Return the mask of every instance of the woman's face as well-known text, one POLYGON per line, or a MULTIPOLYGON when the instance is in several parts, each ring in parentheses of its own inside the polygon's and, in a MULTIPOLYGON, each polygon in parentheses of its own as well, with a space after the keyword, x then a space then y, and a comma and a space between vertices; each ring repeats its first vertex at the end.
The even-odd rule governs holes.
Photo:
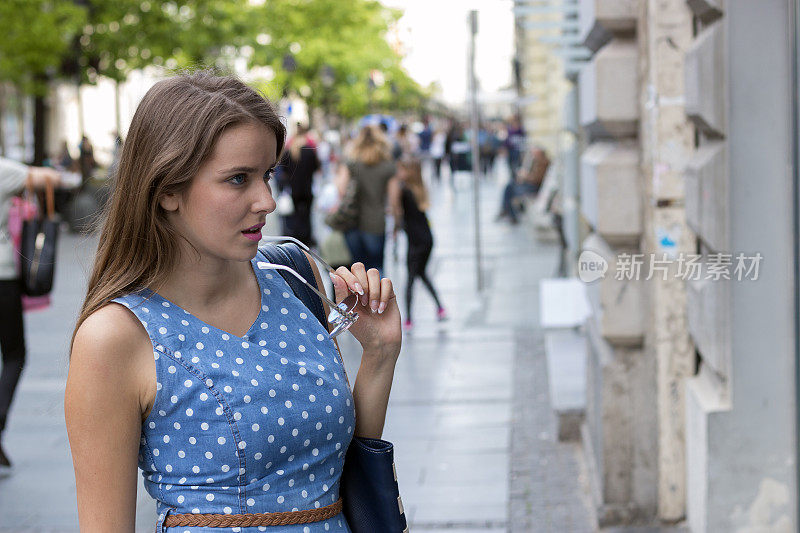
POLYGON ((255 255, 266 215, 275 210, 276 205, 268 182, 272 174, 272 169, 276 162, 276 138, 273 132, 261 124, 247 123, 229 128, 220 135, 209 158, 203 163, 187 189, 182 194, 165 196, 161 201, 162 207, 168 211, 168 218, 173 227, 194 246, 203 257, 213 257, 225 260, 249 260, 255 255), (248 228, 256 231, 247 232, 248 228))

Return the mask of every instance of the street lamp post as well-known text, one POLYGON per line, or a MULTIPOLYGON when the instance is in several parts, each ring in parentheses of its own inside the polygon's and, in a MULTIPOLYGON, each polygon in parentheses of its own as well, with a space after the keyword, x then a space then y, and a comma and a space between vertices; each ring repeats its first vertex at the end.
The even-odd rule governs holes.
POLYGON ((478 26, 477 10, 471 10, 469 14, 470 45, 469 52, 469 71, 470 117, 472 133, 471 138, 471 152, 473 183, 473 196, 475 244, 475 260, 477 289, 480 294, 483 290, 484 284, 481 262, 480 215, 480 205, 479 184, 480 178, 478 136, 479 125, 477 95, 477 80, 475 74, 475 43, 478 26))

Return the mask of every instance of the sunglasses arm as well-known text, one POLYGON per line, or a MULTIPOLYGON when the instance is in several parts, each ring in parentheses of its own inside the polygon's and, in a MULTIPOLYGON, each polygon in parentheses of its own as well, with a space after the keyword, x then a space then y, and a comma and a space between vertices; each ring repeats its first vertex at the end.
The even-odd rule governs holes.
POLYGON ((298 245, 302 249, 308 253, 323 265, 330 273, 335 273, 334 269, 318 255, 302 242, 300 240, 287 236, 265 236, 260 240, 270 242, 292 242, 298 245))
POLYGON ((302 282, 306 286, 328 303, 331 309, 335 310, 348 316, 352 313, 342 311, 340 307, 329 299, 326 295, 321 292, 315 287, 309 283, 299 274, 292 269, 284 265, 270 263, 266 262, 258 261, 256 266, 260 269, 269 269, 284 270, 290 273, 302 282))

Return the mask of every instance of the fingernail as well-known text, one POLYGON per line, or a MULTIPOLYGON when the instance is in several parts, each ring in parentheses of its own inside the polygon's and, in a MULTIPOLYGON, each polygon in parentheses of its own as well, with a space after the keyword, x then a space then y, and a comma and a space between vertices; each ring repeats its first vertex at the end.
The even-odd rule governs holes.
POLYGON ((357 293, 361 295, 364 295, 364 291, 360 284, 357 281, 354 286, 357 293))
POLYGON ((329 273, 330 279, 333 281, 331 282, 335 282, 338 276, 337 275, 333 273, 329 273))
POLYGON ((386 303, 385 302, 381 302, 378 308, 378 314, 382 314, 384 311, 386 307, 386 303))
POLYGON ((376 300, 372 300, 370 303, 370 307, 373 313, 377 311, 379 302, 376 300))

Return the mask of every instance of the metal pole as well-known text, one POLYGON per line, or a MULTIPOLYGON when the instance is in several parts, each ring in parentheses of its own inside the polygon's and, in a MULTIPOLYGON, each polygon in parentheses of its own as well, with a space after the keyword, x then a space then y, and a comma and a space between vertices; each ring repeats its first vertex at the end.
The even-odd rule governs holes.
MULTIPOLYGON (((800 441, 800 285, 800 146, 800 108, 795 98, 791 101, 792 117, 792 177, 793 199, 792 224, 793 228, 793 256, 794 292, 793 296, 794 312, 794 351, 795 373, 794 377, 795 395, 795 442, 800 441)), ((789 3, 792 38, 792 78, 791 82, 792 94, 796 95, 800 87, 800 69, 798 69, 798 54, 800 50, 800 7, 797 0, 789 3)), ((795 445, 795 486, 800 486, 800 470, 797 466, 800 455, 800 446, 795 445)), ((800 501, 796 490, 794 504, 796 513, 800 513, 800 501)), ((800 531, 796 526, 795 531, 800 531)))
POLYGON ((578 85, 576 76, 576 81, 568 95, 568 107, 572 123, 570 127, 570 143, 565 155, 568 159, 567 172, 565 176, 564 193, 562 201, 562 213, 565 231, 568 244, 566 254, 567 268, 567 276, 573 275, 577 264, 577 259, 580 252, 579 207, 580 182, 579 178, 580 164, 580 153, 579 139, 577 134, 579 106, 578 85))
POLYGON ((469 67, 470 117, 472 134, 471 139, 471 152, 473 183, 473 197, 475 236, 475 258, 477 289, 479 293, 483 291, 484 283, 481 265, 480 218, 480 211, 479 207, 480 197, 479 191, 480 179, 478 133, 479 126, 478 121, 477 84, 475 73, 475 38, 478 28, 477 10, 470 10, 469 17, 470 34, 469 67))

